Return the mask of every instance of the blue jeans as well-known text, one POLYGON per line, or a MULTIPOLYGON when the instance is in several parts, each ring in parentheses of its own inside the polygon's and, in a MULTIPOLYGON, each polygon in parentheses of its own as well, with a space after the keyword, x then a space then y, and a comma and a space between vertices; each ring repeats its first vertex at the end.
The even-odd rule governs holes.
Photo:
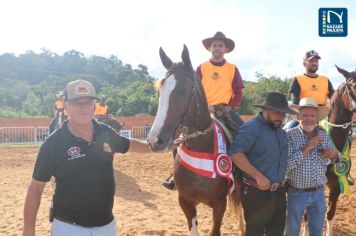
POLYGON ((288 191, 287 198, 287 219, 285 232, 285 236, 299 236, 302 218, 306 210, 308 220, 308 224, 309 236, 323 236, 323 226, 325 218, 326 210, 326 202, 325 197, 324 188, 311 192, 304 192, 300 190, 290 187, 288 191))
POLYGON ((240 117, 235 111, 231 110, 229 113, 232 119, 239 127, 244 123, 240 117))

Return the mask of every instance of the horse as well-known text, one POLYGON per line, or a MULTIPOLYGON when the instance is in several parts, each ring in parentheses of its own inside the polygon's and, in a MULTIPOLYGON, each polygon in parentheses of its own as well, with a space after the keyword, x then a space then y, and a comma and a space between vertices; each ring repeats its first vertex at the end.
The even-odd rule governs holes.
POLYGON ((53 119, 50 125, 49 126, 49 134, 50 134, 55 130, 60 127, 61 127, 62 123, 67 119, 67 117, 64 112, 64 108, 59 108, 56 113, 56 115, 53 119))
POLYGON ((108 116, 104 116, 100 115, 101 116, 95 116, 95 119, 99 122, 103 123, 109 126, 115 130, 115 131, 119 132, 124 125, 125 125, 124 122, 119 122, 115 119, 108 116))
MULTIPOLYGON (((353 125, 352 117, 354 112, 356 112, 356 71, 350 72, 336 66, 337 70, 347 79, 338 88, 333 95, 330 102, 330 111, 327 118, 329 133, 337 149, 342 152, 345 145, 350 145, 349 148, 351 148, 351 142, 347 143, 352 133, 352 123, 353 125)), ((327 229, 326 231, 328 236, 332 236, 332 229, 333 219, 335 215, 338 197, 341 193, 341 189, 339 184, 338 177, 333 170, 333 165, 329 165, 326 172, 327 180, 327 185, 329 189, 327 220, 327 229)), ((346 175, 349 173, 350 169, 348 169, 346 175)))
MULTIPOLYGON (((179 134, 181 141, 189 151, 196 153, 214 153, 214 142, 213 121, 210 115, 207 102, 203 88, 200 80, 195 73, 191 63, 187 47, 184 45, 182 53, 182 62, 174 63, 172 61, 160 47, 159 53, 162 63, 167 70, 165 78, 159 81, 157 88, 159 93, 158 110, 152 127, 148 135, 148 142, 152 151, 157 152, 170 151, 174 145, 174 140, 179 134)), ((241 207, 237 188, 230 194, 226 178, 218 176, 215 178, 209 178, 195 173, 182 164, 177 155, 174 162, 174 177, 178 193, 179 204, 185 215, 187 220, 190 235, 199 235, 197 227, 197 211, 196 206, 200 203, 205 204, 212 208, 213 216, 213 224, 209 235, 213 236, 217 236, 221 235, 220 229, 227 204, 227 197, 229 194, 229 201, 235 213, 240 214, 239 221, 240 232, 243 232, 243 226, 241 214, 241 207)))

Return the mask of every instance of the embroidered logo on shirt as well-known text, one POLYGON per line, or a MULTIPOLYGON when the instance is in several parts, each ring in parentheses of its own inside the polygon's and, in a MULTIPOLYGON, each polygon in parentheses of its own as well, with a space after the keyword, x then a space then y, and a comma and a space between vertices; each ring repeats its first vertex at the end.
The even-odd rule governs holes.
POLYGON ((210 77, 214 80, 219 79, 221 77, 219 73, 217 72, 213 72, 212 76, 210 77))
POLYGON ((319 89, 317 87, 314 83, 311 87, 311 90, 315 91, 319 89))
POLYGON ((86 154, 81 154, 81 149, 79 147, 75 146, 74 146, 70 148, 69 148, 67 152, 67 153, 69 157, 67 160, 71 160, 86 156, 86 154))
POLYGON ((112 153, 112 150, 109 144, 107 143, 103 143, 103 151, 105 152, 112 153))

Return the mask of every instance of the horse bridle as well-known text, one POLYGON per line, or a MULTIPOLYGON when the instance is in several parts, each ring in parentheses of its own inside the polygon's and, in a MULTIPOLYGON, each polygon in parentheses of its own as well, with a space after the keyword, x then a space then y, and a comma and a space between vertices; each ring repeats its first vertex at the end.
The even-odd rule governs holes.
MULTIPOLYGON (((356 98, 354 94, 352 92, 350 87, 350 81, 353 80, 353 77, 349 77, 345 83, 346 91, 349 101, 350 99, 350 104, 351 104, 349 108, 347 108, 348 110, 352 112, 352 102, 353 104, 355 99, 356 101, 356 98)), ((354 123, 356 122, 356 120, 353 120, 349 122, 342 124, 335 124, 331 123, 327 120, 325 121, 331 126, 338 128, 346 129, 354 123)))
MULTIPOLYGON (((202 131, 198 130, 192 134, 188 134, 189 131, 187 126, 185 125, 186 123, 187 117, 190 112, 192 108, 192 101, 195 101, 197 96, 198 91, 197 84, 197 74, 195 71, 192 76, 192 74, 188 72, 181 70, 176 69, 172 69, 167 71, 166 76, 164 79, 168 78, 169 76, 175 73, 180 73, 185 75, 189 77, 192 81, 193 82, 189 100, 188 101, 188 106, 180 122, 179 122, 177 130, 180 130, 180 137, 175 140, 174 141, 175 144, 179 144, 184 142, 188 139, 194 138, 201 135, 207 134, 213 127, 213 123, 206 129, 202 131)), ((201 112, 200 105, 199 103, 196 103, 197 111, 197 116, 195 117, 198 117, 201 112)), ((198 121, 197 118, 194 122, 195 125, 198 121)))

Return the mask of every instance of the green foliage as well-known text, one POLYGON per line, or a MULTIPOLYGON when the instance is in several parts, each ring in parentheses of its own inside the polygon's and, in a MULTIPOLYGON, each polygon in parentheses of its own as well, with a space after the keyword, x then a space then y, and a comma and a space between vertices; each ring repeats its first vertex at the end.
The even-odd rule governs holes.
POLYGON ((149 75, 147 67, 141 64, 134 70, 130 64, 124 64, 115 56, 111 56, 107 58, 98 56, 85 57, 83 53, 73 50, 66 52, 61 56, 52 52, 45 48, 38 54, 30 51, 18 56, 10 53, 0 55, 0 117, 48 116, 52 116, 53 112, 53 105, 56 100, 56 92, 63 90, 68 82, 77 79, 84 79, 90 81, 95 87, 99 95, 104 94, 108 97, 107 101, 110 108, 110 113, 118 115, 134 115, 140 113, 146 113, 154 115, 157 109, 157 101, 155 97, 154 82, 154 78, 149 75))
POLYGON ((266 95, 270 92, 278 92, 286 95, 288 100, 290 97, 289 90, 291 79, 289 78, 285 78, 283 79, 277 76, 266 76, 256 71, 257 82, 244 82, 245 87, 243 91, 243 99, 237 111, 240 114, 256 114, 260 109, 253 105, 259 105, 265 102, 266 95))
MULTIPOLYGON (((0 55, 0 117, 53 116, 53 105, 56 100, 56 93, 64 88, 69 81, 80 79, 85 79, 93 83, 97 90, 98 95, 106 95, 111 114, 128 116, 143 113, 156 115, 158 101, 154 87, 154 78, 149 75, 147 66, 140 64, 134 70, 130 64, 125 64, 113 54, 107 58, 98 56, 85 57, 83 53, 73 50, 66 52, 61 56, 45 48, 39 54, 29 51, 18 56, 8 53, 0 55)), ((256 72, 257 82, 245 82, 244 97, 238 110, 238 114, 255 114, 260 110, 252 105, 264 103, 267 92, 277 91, 289 96, 288 92, 291 79, 269 76, 256 72)))

